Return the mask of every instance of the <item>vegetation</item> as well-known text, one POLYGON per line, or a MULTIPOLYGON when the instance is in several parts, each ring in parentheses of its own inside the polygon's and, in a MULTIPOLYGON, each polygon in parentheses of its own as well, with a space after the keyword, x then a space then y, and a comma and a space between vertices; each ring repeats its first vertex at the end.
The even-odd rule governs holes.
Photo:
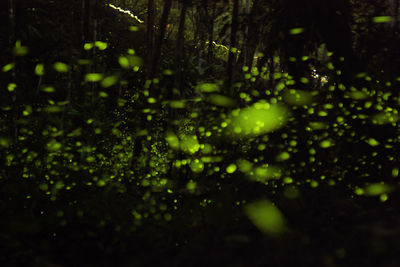
POLYGON ((399 92, 400 42, 398 1, 320 0, 275 1, 249 0, 126 0, 26 1, 8 0, 0 3, 0 210, 0 262, 2 266, 206 266, 276 266, 300 264, 324 266, 398 266, 399 241, 400 234, 398 208, 399 168, 399 92))

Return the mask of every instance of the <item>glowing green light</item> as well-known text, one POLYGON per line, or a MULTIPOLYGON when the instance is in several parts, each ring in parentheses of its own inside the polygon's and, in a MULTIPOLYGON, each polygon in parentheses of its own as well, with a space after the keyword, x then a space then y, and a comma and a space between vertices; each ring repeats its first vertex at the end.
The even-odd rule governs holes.
POLYGON ((365 191, 366 195, 371 196, 376 196, 390 192, 392 189, 391 187, 385 184, 381 183, 373 183, 375 184, 371 184, 365 187, 365 191))
POLYGON ((306 30, 303 28, 294 28, 289 30, 289 34, 294 35, 300 34, 304 32, 306 30))
POLYGON ((107 77, 102 80, 101 85, 103 88, 107 88, 111 86, 112 86, 117 83, 118 79, 116 76, 109 76, 107 77))
POLYGON ((393 18, 390 16, 376 16, 378 17, 373 17, 372 20, 374 23, 384 23, 391 22, 393 18))
POLYGON ((84 46, 84 50, 89 50, 93 48, 94 47, 93 43, 85 43, 84 46))
POLYGON ((0 137, 0 146, 8 148, 6 147, 9 147, 11 144, 11 140, 9 138, 5 137, 0 137))
POLYGON ((318 115, 322 117, 325 117, 329 114, 325 111, 320 111, 319 110, 318 115))
POLYGON ((108 94, 106 92, 102 91, 99 92, 99 97, 103 98, 107 98, 108 96, 108 94))
POLYGON ((204 166, 203 162, 198 159, 193 160, 190 164, 190 167, 193 172, 195 173, 199 173, 203 171, 204 170, 204 166))
POLYGON ((196 86, 196 90, 200 92, 210 93, 213 92, 218 92, 220 89, 218 85, 213 83, 204 83, 196 86))
POLYGON ((133 32, 139 31, 139 27, 135 26, 131 26, 130 25, 129 30, 133 32))
POLYGON ((235 101, 232 99, 228 97, 221 95, 216 94, 212 94, 207 98, 208 102, 209 102, 217 106, 226 107, 231 107, 235 105, 235 101))
POLYGON ((229 173, 233 173, 235 172, 237 168, 236 164, 231 164, 226 168, 226 172, 229 173))
POLYGON ((310 104, 312 101, 312 96, 310 92, 308 92, 300 90, 290 89, 292 90, 288 90, 283 93, 283 98, 285 102, 291 105, 302 106, 308 104, 310 104))
POLYGON ((56 71, 62 73, 68 72, 69 70, 69 66, 67 64, 60 62, 55 62, 53 66, 56 71))
POLYGON ((14 92, 17 86, 15 83, 9 83, 7 87, 7 90, 10 92, 14 92))
POLYGON ((399 174, 399 168, 393 168, 392 171, 392 175, 393 177, 397 177, 399 174))
POLYGON ((290 158, 290 154, 287 152, 281 152, 283 153, 279 154, 277 158, 282 161, 287 160, 290 158))
POLYGON ((268 180, 280 178, 282 174, 282 171, 278 167, 272 166, 266 164, 261 166, 260 166, 253 169, 253 173, 249 177, 251 180, 263 183, 267 182, 268 180))
POLYGON ((244 173, 247 173, 251 171, 252 169, 252 163, 248 161, 243 159, 239 159, 238 161, 237 159, 237 164, 239 168, 240 171, 244 173))
POLYGON ((24 56, 28 54, 29 50, 29 48, 25 46, 23 46, 21 45, 21 41, 17 40, 14 48, 13 51, 16 56, 24 56))
POLYGON ((90 82, 98 82, 103 79, 103 74, 99 73, 87 73, 85 76, 85 81, 90 82))
POLYGON ((54 152, 60 150, 62 148, 62 144, 53 139, 53 141, 52 139, 49 143, 48 142, 46 147, 48 151, 54 152))
POLYGON ((108 46, 108 44, 104 42, 100 41, 96 41, 95 44, 98 48, 100 50, 105 50, 108 46))
POLYGON ((328 148, 332 146, 333 144, 331 140, 325 140, 321 142, 320 143, 320 147, 323 148, 328 148))
POLYGON ((35 74, 38 76, 43 76, 44 74, 44 65, 39 63, 39 65, 38 63, 35 67, 35 74))
POLYGON ((377 140, 373 138, 370 138, 366 141, 369 145, 374 146, 378 146, 380 144, 377 140))
POLYGON ((3 72, 7 72, 13 69, 15 65, 14 63, 10 63, 8 64, 4 66, 3 66, 2 70, 3 72))
POLYGON ((198 142, 197 137, 196 135, 183 135, 181 138, 180 147, 184 152, 192 154, 196 153, 200 148, 200 146, 198 142))
POLYGON ((197 183, 195 181, 191 180, 186 184, 186 188, 190 191, 194 191, 196 189, 197 185, 197 183))
POLYGON ((239 110, 233 111, 230 119, 231 123, 227 128, 230 133, 238 135, 248 136, 255 135, 259 135, 273 131, 279 128, 284 125, 286 118, 286 110, 283 106, 277 105, 271 105, 266 102, 258 102, 252 106, 239 110))
POLYGON ((121 67, 127 69, 130 67, 129 61, 127 57, 126 57, 123 56, 119 57, 118 61, 121 67))
POLYGON ((155 98, 151 97, 147 99, 148 103, 153 104, 157 102, 155 98))
POLYGON ((261 231, 265 234, 274 236, 279 235, 283 233, 285 229, 285 220, 281 212, 272 203, 267 200, 262 200, 257 202, 249 204, 244 207, 245 212, 254 225, 261 231))

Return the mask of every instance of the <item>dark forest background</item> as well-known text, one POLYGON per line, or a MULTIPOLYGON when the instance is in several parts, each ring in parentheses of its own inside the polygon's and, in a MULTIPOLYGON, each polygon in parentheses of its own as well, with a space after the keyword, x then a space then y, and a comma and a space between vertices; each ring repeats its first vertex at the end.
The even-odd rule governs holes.
POLYGON ((0 266, 306 266, 400 266, 399 167, 400 139, 399 135, 400 35, 399 0, 111 0, 1 0, 0 8, 0 266))

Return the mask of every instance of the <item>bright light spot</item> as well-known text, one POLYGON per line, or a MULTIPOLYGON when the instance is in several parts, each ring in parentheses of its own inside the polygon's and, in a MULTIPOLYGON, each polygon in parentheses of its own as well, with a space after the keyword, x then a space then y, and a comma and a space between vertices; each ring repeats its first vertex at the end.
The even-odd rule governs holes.
POLYGON ((265 234, 270 235, 276 236, 282 234, 285 230, 285 220, 281 212, 272 203, 267 200, 262 200, 257 202, 249 204, 245 206, 245 212, 249 218, 257 228, 265 234))
POLYGON ((226 172, 229 173, 234 173, 236 171, 237 167, 235 164, 231 164, 226 168, 226 172))
POLYGON ((286 120, 287 112, 283 106, 279 105, 272 105, 266 102, 258 102, 251 106, 240 110, 236 110, 231 113, 230 119, 231 123, 227 128, 229 133, 235 136, 254 136, 261 135, 266 133, 271 132, 283 126, 286 120))

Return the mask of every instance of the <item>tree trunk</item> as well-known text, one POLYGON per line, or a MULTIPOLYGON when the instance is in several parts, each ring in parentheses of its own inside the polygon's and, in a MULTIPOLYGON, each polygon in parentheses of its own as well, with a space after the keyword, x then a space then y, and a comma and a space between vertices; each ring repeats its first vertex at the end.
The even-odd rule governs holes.
POLYGON ((155 11, 154 0, 148 0, 148 6, 147 27, 146 39, 147 53, 146 63, 147 69, 147 79, 150 79, 151 69, 151 65, 153 52, 154 34, 154 13, 155 11))
MULTIPOLYGON (((9 30, 9 46, 11 49, 14 48, 16 41, 15 27, 16 23, 15 18, 15 5, 14 0, 8 0, 8 4, 9 4, 8 8, 9 30)), ((17 102, 17 88, 16 88, 11 92, 12 94, 12 105, 13 115, 11 119, 13 120, 13 121, 18 119, 18 114, 19 114, 17 102)), ((14 66, 11 71, 11 80, 10 82, 15 84, 17 80, 16 73, 15 69, 17 68, 14 66)), ((18 127, 16 123, 11 123, 15 126, 13 134, 16 142, 18 135, 18 127)), ((12 51, 11 61, 15 64, 16 60, 15 55, 12 51)))
POLYGON ((208 62, 210 63, 213 56, 213 52, 214 30, 214 20, 216 4, 216 1, 213 1, 213 4, 211 8, 212 12, 212 15, 208 14, 209 25, 208 32, 208 53, 207 58, 208 56, 208 62))
MULTIPOLYGON (((247 63, 249 55, 248 50, 248 45, 246 41, 248 40, 249 34, 249 26, 251 18, 250 13, 250 0, 246 0, 245 12, 246 14, 247 20, 245 28, 244 35, 245 40, 243 46, 242 53, 241 53, 243 57, 243 63, 247 63)), ((250 68, 252 67, 250 66, 249 66, 250 68)))
POLYGON ((226 88, 229 93, 230 96, 233 96, 232 84, 233 82, 234 70, 236 61, 236 57, 237 53, 232 51, 233 48, 236 48, 236 37, 238 25, 238 18, 239 0, 234 0, 233 4, 232 21, 231 29, 230 44, 229 59, 228 57, 227 75, 226 88))
POLYGON ((158 71, 161 52, 163 41, 165 35, 167 22, 169 14, 171 8, 172 0, 166 0, 164 1, 163 12, 160 20, 159 27, 159 31, 154 48, 154 52, 152 60, 150 72, 150 76, 149 78, 151 79, 155 77, 158 71))
POLYGON ((205 63, 204 55, 205 55, 206 30, 206 25, 208 21, 207 18, 208 0, 203 0, 200 5, 200 6, 197 7, 197 12, 199 17, 197 30, 198 28, 198 43, 196 43, 198 46, 198 64, 197 68, 200 80, 201 79, 203 78, 204 72, 203 63, 205 63))
POLYGON ((392 25, 391 25, 394 32, 397 30, 398 16, 399 1, 397 0, 389 0, 391 16, 392 16, 392 25))
POLYGON ((177 89, 179 93, 182 93, 182 86, 183 78, 182 65, 184 58, 184 34, 185 26, 186 14, 189 2, 189 0, 184 0, 182 6, 180 17, 176 47, 175 69, 174 89, 175 88, 177 89))

